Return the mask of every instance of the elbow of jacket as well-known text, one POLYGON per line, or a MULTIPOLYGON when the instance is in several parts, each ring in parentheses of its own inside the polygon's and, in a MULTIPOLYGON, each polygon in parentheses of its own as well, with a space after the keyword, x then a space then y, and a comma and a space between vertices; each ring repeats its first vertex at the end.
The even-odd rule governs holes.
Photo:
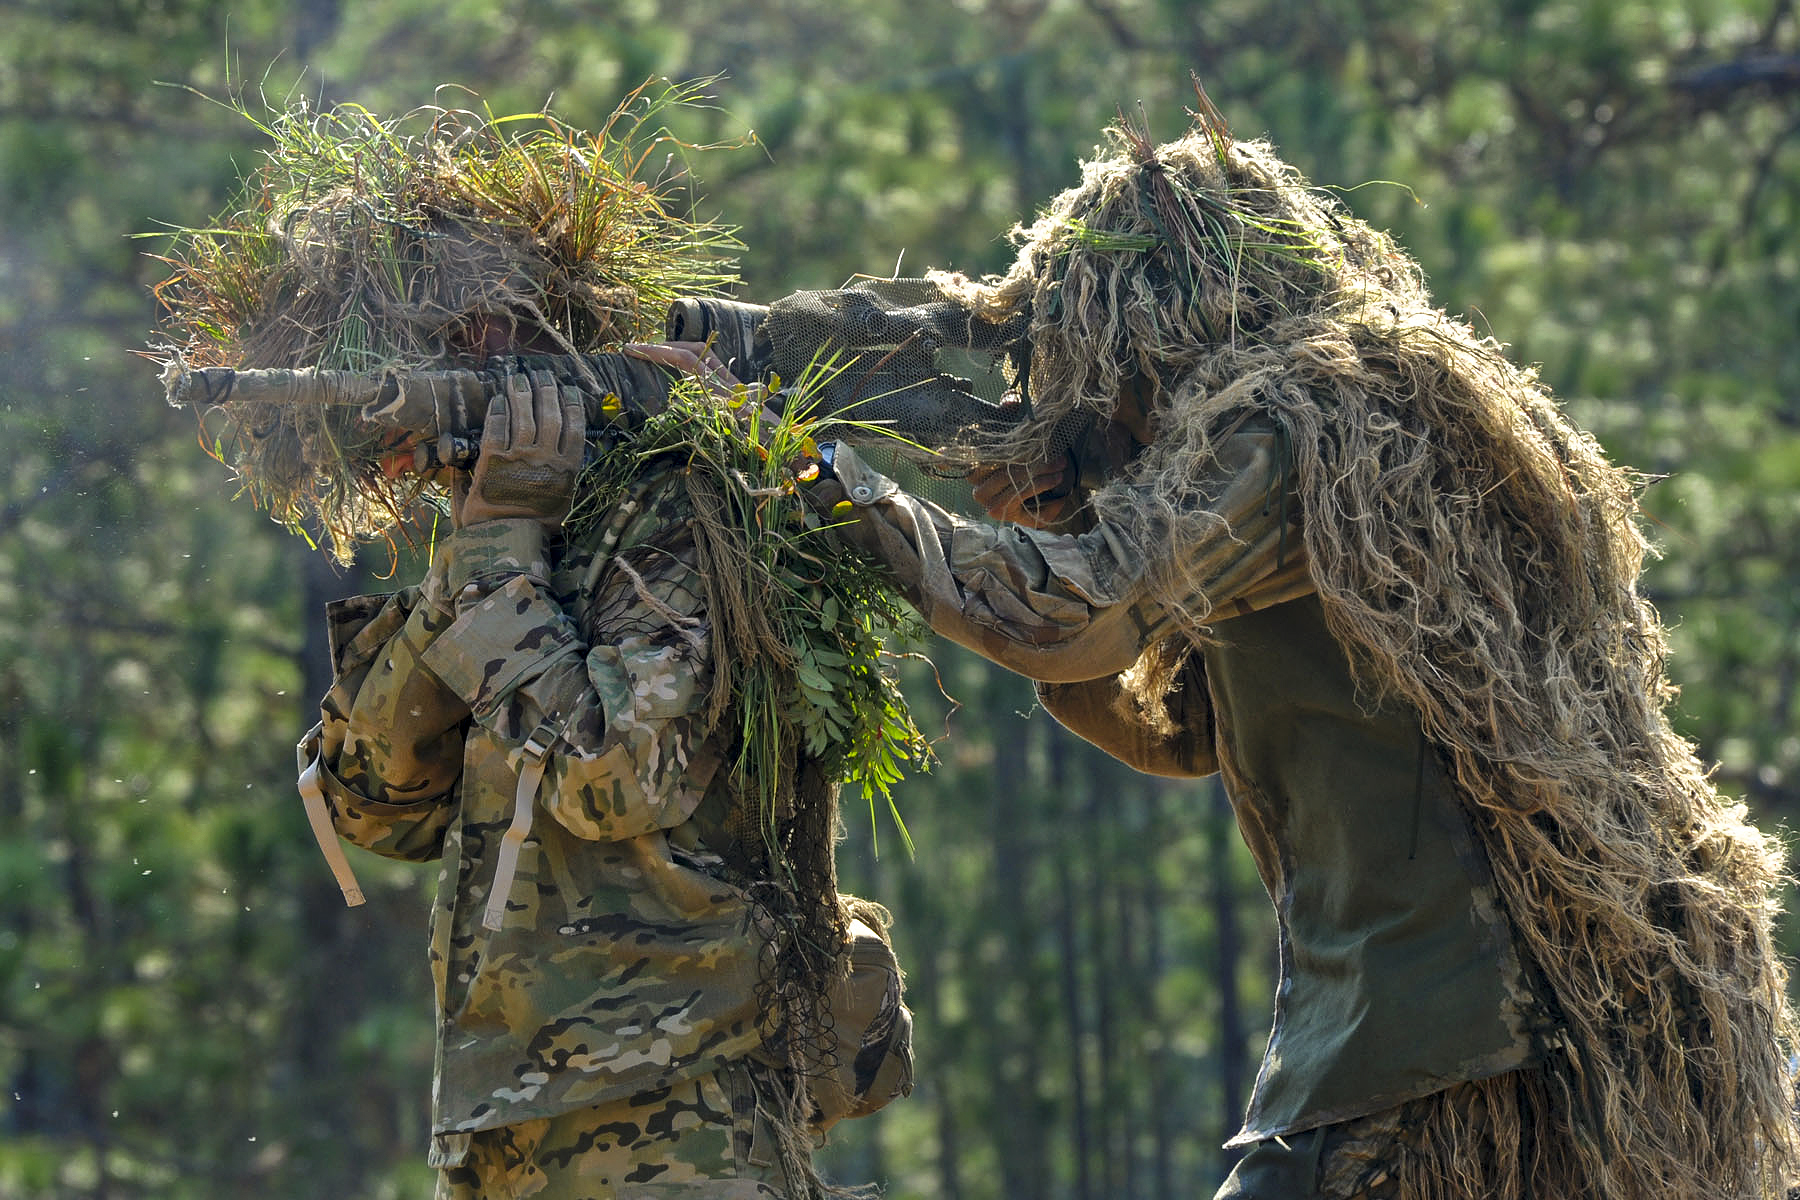
POLYGON ((1121 661, 1115 661, 1117 655, 1097 655, 1095 648, 1077 639, 1032 643, 989 630, 972 630, 972 636, 952 638, 983 657, 1006 669, 1034 680, 1052 684, 1081 682, 1115 674, 1130 667, 1136 659, 1135 653, 1121 661))

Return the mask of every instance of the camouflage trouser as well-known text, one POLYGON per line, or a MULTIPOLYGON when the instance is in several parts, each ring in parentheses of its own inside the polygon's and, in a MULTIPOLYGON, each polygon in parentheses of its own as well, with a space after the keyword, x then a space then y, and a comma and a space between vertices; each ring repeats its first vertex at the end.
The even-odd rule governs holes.
POLYGON ((786 1195, 768 1131, 759 1120, 755 1090, 745 1066, 734 1065, 700 1078, 616 1102, 472 1134, 462 1165, 440 1168, 436 1200, 768 1200, 782 1200, 786 1195))

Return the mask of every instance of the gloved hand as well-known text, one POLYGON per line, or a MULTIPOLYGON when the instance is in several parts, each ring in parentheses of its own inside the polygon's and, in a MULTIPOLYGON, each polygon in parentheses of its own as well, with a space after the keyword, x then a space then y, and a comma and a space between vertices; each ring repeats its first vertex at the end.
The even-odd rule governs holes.
POLYGON ((733 404, 741 425, 747 429, 754 418, 772 426, 782 418, 779 409, 771 406, 766 387, 760 382, 745 383, 739 380, 706 343, 681 341, 661 343, 631 343, 619 348, 624 355, 645 360, 690 376, 702 383, 716 400, 733 404))
POLYGON ((508 372, 504 391, 491 399, 484 424, 479 457, 471 472, 458 473, 452 504, 452 525, 457 528, 498 519, 535 519, 550 529, 560 525, 571 508, 576 480, 582 465, 586 418, 584 399, 578 387, 559 383, 549 371, 534 371, 528 374, 508 372))

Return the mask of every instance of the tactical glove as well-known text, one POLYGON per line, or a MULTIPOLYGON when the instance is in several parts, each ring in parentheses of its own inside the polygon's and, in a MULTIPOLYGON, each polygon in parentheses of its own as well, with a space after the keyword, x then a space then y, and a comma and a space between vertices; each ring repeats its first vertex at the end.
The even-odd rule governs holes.
POLYGON ((508 372, 502 393, 492 397, 485 420, 479 456, 472 470, 460 478, 452 513, 455 528, 501 519, 534 519, 550 529, 560 525, 571 508, 576 480, 583 462, 586 413, 580 388, 558 381, 547 370, 525 374, 508 372))

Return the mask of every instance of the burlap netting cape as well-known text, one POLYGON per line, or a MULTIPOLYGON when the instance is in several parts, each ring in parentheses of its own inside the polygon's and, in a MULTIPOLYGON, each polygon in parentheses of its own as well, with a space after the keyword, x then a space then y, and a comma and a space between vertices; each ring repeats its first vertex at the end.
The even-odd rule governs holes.
MULTIPOLYGON (((1779 848, 1711 787, 1691 747, 1669 727, 1664 630, 1637 586, 1647 547, 1637 523, 1637 481, 1568 420, 1533 374, 1432 304, 1415 264, 1388 239, 1309 186, 1263 142, 1237 142, 1203 118, 1185 139, 1159 147, 1127 129, 1032 226, 1014 231, 1021 253, 1004 278, 932 277, 944 291, 993 321, 1031 314, 1030 421, 989 456, 1027 462, 1061 420, 1081 408, 1105 415, 1136 372, 1156 381, 1155 440, 1130 470, 1135 487, 1099 491, 1095 506, 1167 572, 1154 583, 1171 606, 1191 594, 1175 556, 1154 552, 1209 518, 1197 493, 1219 436, 1246 412, 1271 415, 1284 433, 1307 557, 1331 627, 1367 688, 1409 700, 1442 750, 1495 871, 1508 912, 1565 1034, 1541 1065, 1482 1083, 1474 1106, 1439 1104, 1396 1165, 1405 1197, 1758 1197, 1781 1193, 1795 1162, 1794 1095, 1786 1064, 1795 1029, 1771 935, 1781 865, 1779 848)), ((1151 708, 1209 616, 1188 606, 1191 635, 1151 649, 1132 675, 1151 708)))

